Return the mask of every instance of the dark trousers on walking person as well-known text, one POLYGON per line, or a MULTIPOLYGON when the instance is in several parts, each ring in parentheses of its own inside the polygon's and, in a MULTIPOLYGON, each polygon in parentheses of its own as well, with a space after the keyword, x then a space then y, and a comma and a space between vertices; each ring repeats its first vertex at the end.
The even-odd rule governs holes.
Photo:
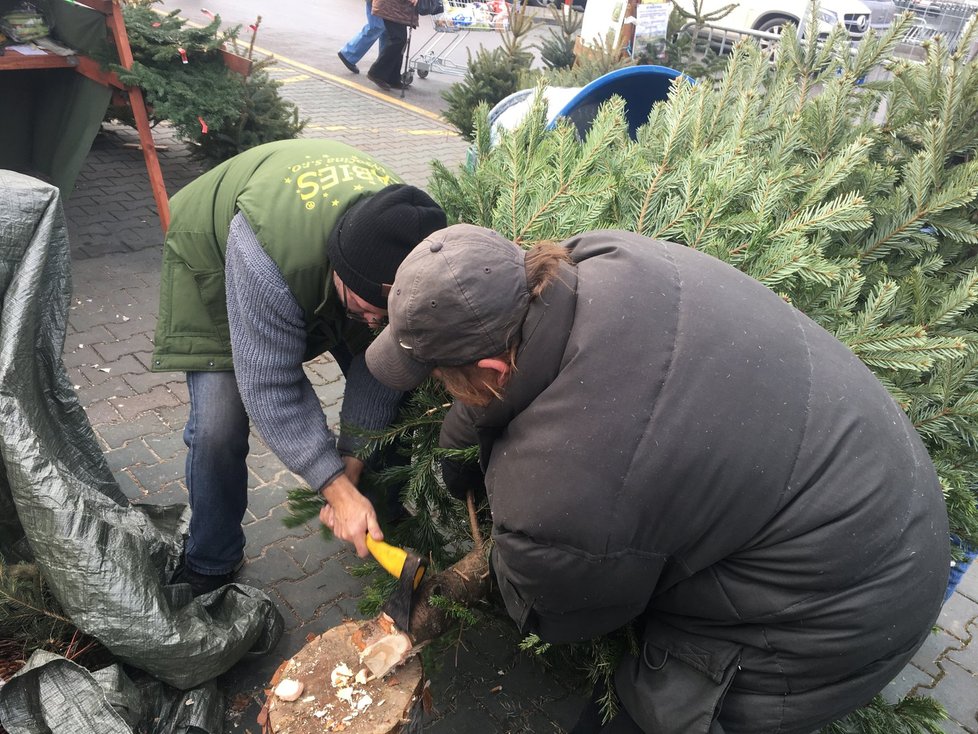
POLYGON ((404 51, 407 43, 407 26, 402 24, 393 22, 385 19, 384 22, 387 39, 387 43, 370 69, 367 76, 376 83, 382 82, 393 88, 401 88, 401 77, 404 51))

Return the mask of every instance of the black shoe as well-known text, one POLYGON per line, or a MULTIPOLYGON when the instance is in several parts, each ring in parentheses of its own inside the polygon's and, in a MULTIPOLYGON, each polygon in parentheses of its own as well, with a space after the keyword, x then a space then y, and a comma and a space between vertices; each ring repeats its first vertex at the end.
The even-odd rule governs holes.
POLYGON ((353 74, 360 74, 359 69, 356 64, 349 61, 345 58, 341 52, 338 52, 338 56, 343 65, 353 74))
POLYGON ((183 559, 175 570, 170 580, 170 584, 184 583, 190 586, 194 597, 200 596, 233 582, 234 578, 244 563, 243 557, 232 571, 224 574, 212 575, 200 574, 188 568, 183 559))
POLYGON ((367 75, 368 79, 376 85, 383 90, 387 91, 391 91, 391 85, 383 79, 379 78, 368 72, 367 75))

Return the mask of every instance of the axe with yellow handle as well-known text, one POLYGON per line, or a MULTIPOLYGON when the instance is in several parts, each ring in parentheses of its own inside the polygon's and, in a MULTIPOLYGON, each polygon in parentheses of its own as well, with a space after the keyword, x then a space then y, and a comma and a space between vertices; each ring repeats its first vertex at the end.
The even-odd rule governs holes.
POLYGON ((398 580, 398 586, 394 593, 383 606, 383 611, 388 614, 402 631, 409 633, 410 619, 414 591, 419 586, 426 571, 426 561, 417 555, 382 541, 374 540, 369 533, 365 535, 367 548, 381 567, 398 580))

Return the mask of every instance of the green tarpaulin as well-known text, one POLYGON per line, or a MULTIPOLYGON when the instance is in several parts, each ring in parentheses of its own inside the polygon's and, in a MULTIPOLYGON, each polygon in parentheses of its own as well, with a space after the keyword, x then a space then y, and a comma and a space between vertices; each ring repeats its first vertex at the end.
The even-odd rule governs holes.
MULTIPOLYGON (((223 708, 210 681, 249 653, 267 653, 281 635, 282 620, 272 601, 257 589, 233 584, 194 600, 187 585, 166 583, 179 558, 189 510, 184 506, 131 505, 116 483, 70 383, 62 359, 71 292, 70 253, 59 189, 22 174, 0 170, 0 503, 0 553, 6 561, 26 557, 37 565, 66 614, 78 628, 99 640, 122 663, 155 679, 156 687, 136 686, 117 674, 100 681, 75 665, 42 656, 0 689, 0 721, 11 734, 79 734, 127 731, 134 711, 153 710, 156 717, 191 689, 202 720, 194 724, 197 731, 220 734, 223 708), (115 722, 103 729, 91 730, 88 720, 115 722), (49 696, 72 701, 70 706, 50 706, 49 696)), ((179 718, 145 725, 147 732, 181 731, 179 718)))

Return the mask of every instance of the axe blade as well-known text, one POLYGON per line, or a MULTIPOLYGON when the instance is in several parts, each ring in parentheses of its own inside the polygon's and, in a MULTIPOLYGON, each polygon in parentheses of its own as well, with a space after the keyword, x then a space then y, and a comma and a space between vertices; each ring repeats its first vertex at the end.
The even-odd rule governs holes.
POLYGON ((426 562, 418 555, 408 553, 400 573, 396 590, 383 606, 382 611, 392 618, 397 627, 404 632, 410 634, 410 620, 413 604, 414 592, 424 574, 426 567, 426 562))

